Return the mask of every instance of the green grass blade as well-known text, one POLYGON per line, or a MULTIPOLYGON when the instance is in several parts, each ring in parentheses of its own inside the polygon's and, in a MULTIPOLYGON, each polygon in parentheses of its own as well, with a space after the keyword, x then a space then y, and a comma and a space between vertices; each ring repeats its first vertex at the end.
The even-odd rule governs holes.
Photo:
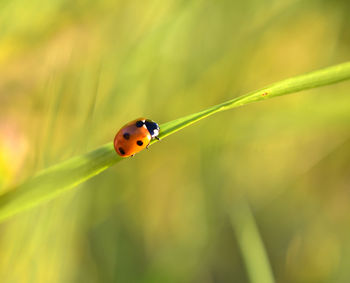
POLYGON ((197 113, 186 116, 170 122, 166 123, 161 126, 161 133, 160 138, 165 137, 175 132, 215 113, 245 105, 250 103, 255 102, 304 90, 317 87, 331 84, 345 80, 350 79, 350 61, 342 64, 323 69, 288 79, 275 83, 256 91, 251 92, 247 94, 217 105, 197 113))
POLYGON ((93 151, 83 155, 75 157, 44 170, 34 177, 16 188, 0 196, 0 220, 4 219, 18 212, 36 205, 46 200, 53 198, 58 194, 68 189, 72 188, 103 171, 122 159, 115 152, 112 144, 107 144, 93 151))
MULTIPOLYGON (((0 220, 4 219, 10 216, 54 197, 58 194, 79 184, 103 171, 122 159, 114 151, 112 142, 89 153, 73 158, 44 170, 31 179, 8 192, 0 196, 0 220)), ((236 98, 194 114, 160 125, 161 130, 160 137, 161 139, 206 117, 225 110, 231 109, 251 103, 307 89, 331 84, 345 80, 350 79, 350 62, 338 65, 281 81, 261 89, 236 98)), ((158 142, 155 139, 152 143, 158 142)))
POLYGON ((260 235, 254 216, 247 202, 242 199, 236 202, 233 208, 229 213, 231 223, 234 229, 241 252, 247 271, 251 283, 273 283, 275 282, 265 247, 260 235))

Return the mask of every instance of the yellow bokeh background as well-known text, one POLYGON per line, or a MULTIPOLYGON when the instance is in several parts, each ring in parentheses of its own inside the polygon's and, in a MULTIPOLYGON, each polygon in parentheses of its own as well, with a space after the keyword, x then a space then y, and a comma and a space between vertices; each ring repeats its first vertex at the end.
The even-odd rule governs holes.
MULTIPOLYGON (((0 283, 51 282, 251 282, 235 227, 230 220, 231 208, 242 199, 249 203, 276 282, 349 282, 350 246, 350 160, 350 82, 338 84, 269 100, 215 115, 162 140, 148 150, 122 162, 96 177, 51 201, 10 218, 0 225, 0 283)), ((203 109, 277 81, 348 60, 350 49, 349 1, 251 0, 244 1, 174 0, 125 1, 5 0, 0 3, 0 192, 5 192, 42 169, 112 141, 119 127, 141 115, 163 123, 203 109)))

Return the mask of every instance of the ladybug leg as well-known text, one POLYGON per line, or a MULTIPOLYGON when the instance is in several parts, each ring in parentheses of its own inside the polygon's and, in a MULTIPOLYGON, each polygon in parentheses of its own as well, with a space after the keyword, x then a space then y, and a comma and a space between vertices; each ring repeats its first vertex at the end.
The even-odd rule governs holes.
POLYGON ((155 139, 157 139, 159 141, 160 140, 158 136, 156 136, 155 139))
POLYGON ((129 157, 134 157, 136 155, 134 154, 129 157))

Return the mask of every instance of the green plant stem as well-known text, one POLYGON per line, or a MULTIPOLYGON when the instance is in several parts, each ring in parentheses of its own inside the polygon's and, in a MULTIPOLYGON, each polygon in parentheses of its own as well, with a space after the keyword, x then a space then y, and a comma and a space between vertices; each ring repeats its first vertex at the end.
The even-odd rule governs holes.
MULTIPOLYGON (((114 164, 124 159, 118 156, 114 151, 112 143, 107 144, 89 153, 73 158, 44 170, 34 177, 6 193, 0 196, 0 220, 6 219, 7 217, 34 206, 46 200, 54 198, 57 194, 74 187, 105 170, 114 164)), ((162 139, 202 119, 219 112, 245 105, 250 103, 268 99, 279 96, 308 89, 331 84, 345 80, 350 79, 350 61, 342 64, 323 69, 278 82, 266 87, 209 108, 200 112, 177 119, 160 125, 160 133, 159 138, 162 139)), ((152 144, 158 141, 153 140, 152 144)))

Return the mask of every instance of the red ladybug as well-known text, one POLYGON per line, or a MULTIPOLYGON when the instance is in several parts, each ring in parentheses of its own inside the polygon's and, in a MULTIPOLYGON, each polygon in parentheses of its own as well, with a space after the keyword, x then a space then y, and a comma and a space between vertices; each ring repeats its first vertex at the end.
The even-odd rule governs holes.
POLYGON ((149 119, 143 118, 139 118, 127 124, 120 129, 116 135, 114 139, 114 147, 116 151, 120 156, 125 157, 133 156, 135 154, 147 147, 152 139, 159 139, 158 137, 160 128, 157 123, 149 119))

